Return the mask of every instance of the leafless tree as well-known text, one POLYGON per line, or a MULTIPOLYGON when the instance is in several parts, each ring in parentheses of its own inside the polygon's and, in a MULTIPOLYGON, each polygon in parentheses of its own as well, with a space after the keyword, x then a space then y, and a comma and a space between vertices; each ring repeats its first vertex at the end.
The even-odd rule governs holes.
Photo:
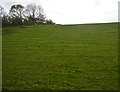
POLYGON ((32 23, 39 22, 43 22, 41 21, 45 20, 46 17, 45 16, 43 8, 40 6, 38 6, 34 4, 29 4, 28 6, 27 4, 26 11, 26 16, 34 22, 32 23))

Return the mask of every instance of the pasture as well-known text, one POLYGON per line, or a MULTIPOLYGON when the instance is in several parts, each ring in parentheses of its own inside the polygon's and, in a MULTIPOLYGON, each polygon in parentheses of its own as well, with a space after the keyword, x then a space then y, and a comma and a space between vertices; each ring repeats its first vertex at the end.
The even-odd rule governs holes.
POLYGON ((42 25, 14 27, 7 27, 3 28, 2 43, 2 62, 3 90, 117 90, 118 84, 118 23, 112 23, 110 24, 99 24, 65 25, 42 25))

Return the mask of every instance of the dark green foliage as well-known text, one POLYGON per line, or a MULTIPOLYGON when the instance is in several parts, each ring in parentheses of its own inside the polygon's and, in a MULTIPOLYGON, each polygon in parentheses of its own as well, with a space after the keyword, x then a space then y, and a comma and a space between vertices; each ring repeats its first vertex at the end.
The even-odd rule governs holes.
POLYGON ((56 24, 50 19, 48 20, 46 20, 46 24, 56 24))
POLYGON ((22 5, 19 4, 11 6, 10 13, 10 14, 12 18, 12 24, 15 25, 22 25, 23 15, 23 11, 24 7, 22 5))
POLYGON ((2 25, 5 26, 9 26, 10 24, 8 20, 9 17, 4 15, 2 18, 2 25))
MULTIPOLYGON (((16 5, 11 6, 10 11, 11 12, 15 12, 19 11, 20 13, 20 9, 21 10, 25 7, 20 4, 18 4, 16 5)), ((20 16, 19 13, 18 16, 20 16)))

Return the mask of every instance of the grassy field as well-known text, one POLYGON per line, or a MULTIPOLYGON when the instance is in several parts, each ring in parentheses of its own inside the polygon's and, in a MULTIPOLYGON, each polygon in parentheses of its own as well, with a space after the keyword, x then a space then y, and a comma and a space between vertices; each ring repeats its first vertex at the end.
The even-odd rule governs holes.
POLYGON ((117 22, 112 24, 108 24, 74 25, 40 25, 25 27, 9 27, 3 28, 3 35, 2 39, 3 43, 2 53, 3 53, 2 57, 3 59, 2 63, 3 73, 3 89, 6 90, 117 90, 118 82, 118 26, 117 22))

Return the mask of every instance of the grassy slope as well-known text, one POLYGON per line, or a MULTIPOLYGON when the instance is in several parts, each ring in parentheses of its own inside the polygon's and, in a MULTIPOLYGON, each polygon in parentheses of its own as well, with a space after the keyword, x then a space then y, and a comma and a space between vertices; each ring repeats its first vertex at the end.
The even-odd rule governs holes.
POLYGON ((118 65, 117 58, 118 50, 117 46, 118 42, 118 37, 117 24, 98 24, 96 25, 77 25, 71 26, 49 25, 42 25, 32 26, 24 28, 16 27, 7 28, 3 28, 3 89, 57 89, 55 90, 64 89, 82 89, 86 90, 97 89, 117 89, 118 74, 117 73, 118 65))

